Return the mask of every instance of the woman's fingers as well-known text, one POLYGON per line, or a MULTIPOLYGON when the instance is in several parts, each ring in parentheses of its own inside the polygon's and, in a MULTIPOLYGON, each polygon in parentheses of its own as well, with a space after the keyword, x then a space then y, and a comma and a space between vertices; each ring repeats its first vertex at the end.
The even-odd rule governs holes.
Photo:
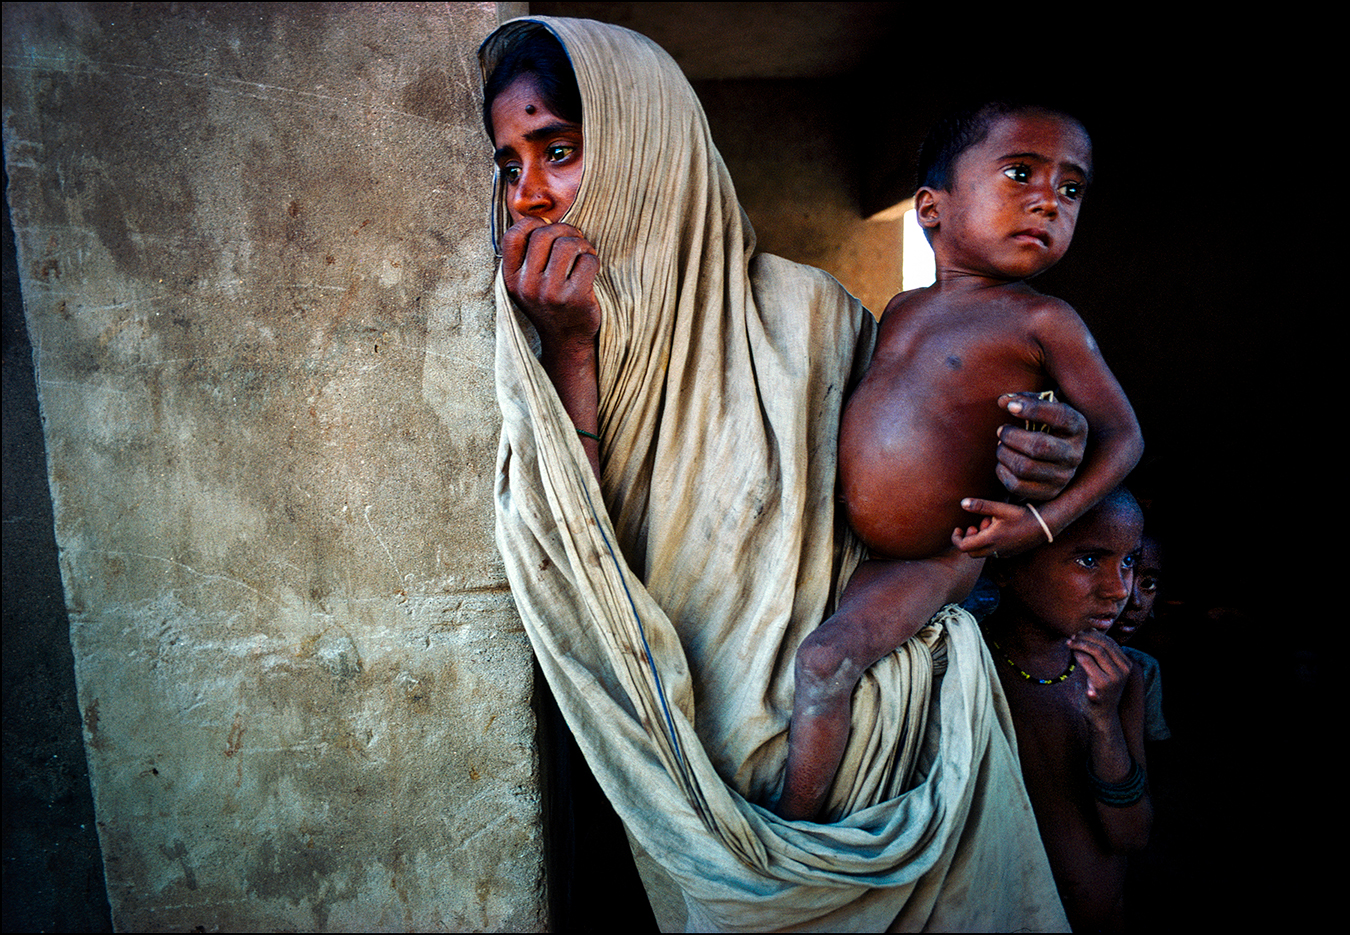
POLYGON ((1068 485, 1082 460, 1086 444, 1086 421, 1074 410, 1061 403, 1005 396, 999 401, 1007 404, 1010 412, 1050 419, 1055 432, 1066 426, 1073 426, 1073 434, 1061 435, 1009 425, 1000 426, 996 470, 1000 482, 1015 496, 1027 499, 1044 500, 1052 499, 1068 485))
POLYGON ((954 531, 951 541, 961 551, 975 558, 998 556, 1010 557, 1042 543, 1040 525, 1031 525, 1030 514, 1025 506, 975 498, 966 498, 961 501, 961 507, 969 512, 984 515, 978 526, 968 527, 964 533, 959 528, 954 531))
POLYGON ((526 217, 515 223, 502 236, 503 271, 509 285, 514 277, 518 276, 525 262, 528 248, 532 233, 546 225, 542 218, 526 217))
POLYGON ((1004 426, 997 453, 996 475, 999 481, 1015 498, 1043 501, 1052 499, 1067 486, 1074 476, 1074 469, 1058 461, 1042 461, 1013 446, 1020 440, 1010 433, 1023 431, 1004 426), (1011 436, 1006 442, 1003 436, 1011 436))
POLYGON ((1048 431, 1033 430, 1013 425, 1000 426, 996 470, 1000 481, 1013 495, 1027 499, 1046 500, 1058 495, 1071 480, 1083 458, 1086 446, 1088 427, 1085 417, 1065 403, 1041 399, 1028 394, 1005 394, 998 401, 1013 416, 1047 426, 1048 431))
POLYGON ((592 247, 589 251, 578 253, 574 258, 566 278, 570 288, 574 295, 593 295, 594 280, 599 270, 599 263, 598 258, 592 247))
POLYGON ((999 402, 1010 414, 1030 422, 1045 425, 1051 435, 1063 438, 1086 438, 1088 427, 1086 419, 1078 411, 1061 401, 1043 399, 1031 394, 1014 393, 1001 396, 999 402))
POLYGON ((566 224, 547 224, 542 218, 526 217, 516 223, 502 236, 503 270, 509 282, 522 277, 541 276, 549 267, 557 251, 570 256, 586 253, 595 254, 595 249, 577 228, 566 224))
POLYGON ((993 518, 1009 521, 1020 519, 1026 512, 1025 508, 1019 505, 996 501, 977 498, 964 498, 960 504, 963 510, 993 518))
MULTIPOLYGON (((595 257, 595 250, 585 238, 578 236, 555 236, 548 242, 548 252, 541 257, 543 264, 537 274, 549 294, 560 295, 567 291, 569 287, 582 284, 582 278, 586 279, 585 285, 589 287, 595 273, 586 278, 584 265, 579 271, 577 262, 584 257, 595 257)), ((542 243, 538 251, 531 251, 531 255, 526 267, 533 270, 534 253, 544 254, 542 243)))
POLYGON ((593 286, 599 266, 594 246, 575 227, 565 224, 546 224, 542 218, 528 217, 517 222, 503 237, 503 277, 512 299, 531 320, 544 341, 593 338, 600 325, 600 313, 593 286))

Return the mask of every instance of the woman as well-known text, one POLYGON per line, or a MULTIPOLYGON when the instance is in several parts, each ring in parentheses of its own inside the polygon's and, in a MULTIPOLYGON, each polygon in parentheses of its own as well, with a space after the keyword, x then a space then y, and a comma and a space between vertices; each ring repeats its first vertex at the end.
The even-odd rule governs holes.
MULTIPOLYGON (((521 614, 550 685, 589 763, 632 834, 684 889, 691 928, 723 928, 1058 927, 1064 923, 1010 745, 1011 729, 974 621, 953 608, 868 673, 855 695, 852 735, 829 806, 835 825, 784 822, 765 809, 781 787, 795 646, 825 617, 861 552, 834 508, 836 431, 843 398, 870 351, 873 320, 825 273, 754 252, 754 239, 691 88, 669 56, 635 32, 588 21, 538 19, 505 24, 481 48, 498 173, 497 230, 501 230, 497 379, 504 424, 499 460, 498 539, 521 614), (520 44, 544 29, 560 40, 575 75, 579 107, 534 81, 492 75, 520 44), (523 324, 528 320, 540 339, 537 360, 523 324), (935 678, 934 655, 949 668, 935 678)), ((1018 492, 1052 493, 1068 479, 1083 442, 1079 426, 1051 457, 1030 464, 1009 448, 1018 492)), ((1077 414, 1052 405, 1029 416, 1071 430, 1077 414)), ((1026 444, 1026 433, 1004 431, 1005 444, 1026 444)))

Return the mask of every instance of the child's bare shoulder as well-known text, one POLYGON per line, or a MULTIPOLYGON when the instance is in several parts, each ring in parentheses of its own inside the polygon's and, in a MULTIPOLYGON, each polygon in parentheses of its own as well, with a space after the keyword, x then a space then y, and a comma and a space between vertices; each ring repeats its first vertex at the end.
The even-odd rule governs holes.
POLYGON ((898 341, 907 343, 915 337, 922 336, 942 327, 945 303, 937 289, 921 288, 902 292, 894 296, 887 305, 878 323, 878 343, 881 348, 893 345, 898 341))
POLYGON ((934 286, 910 290, 895 295, 888 304, 880 320, 882 331, 919 331, 942 330, 951 326, 956 320, 967 321, 972 317, 996 316, 996 311, 985 302, 973 301, 970 296, 957 293, 934 286))
POLYGON ((888 303, 880 319, 883 324, 890 320, 902 319, 927 305, 931 300, 931 290, 922 288, 909 290, 896 294, 888 303))
POLYGON ((1084 320, 1068 302, 1050 296, 1038 295, 1034 302, 1029 303, 1025 320, 1028 334, 1043 350, 1047 356, 1047 362, 1054 373, 1061 366, 1088 366, 1095 371, 1105 367, 1097 342, 1084 320))
POLYGON ((1069 303, 1061 299, 1036 292, 1030 291, 1023 299, 1023 308, 1030 330, 1045 333, 1086 331, 1086 326, 1081 317, 1069 303))

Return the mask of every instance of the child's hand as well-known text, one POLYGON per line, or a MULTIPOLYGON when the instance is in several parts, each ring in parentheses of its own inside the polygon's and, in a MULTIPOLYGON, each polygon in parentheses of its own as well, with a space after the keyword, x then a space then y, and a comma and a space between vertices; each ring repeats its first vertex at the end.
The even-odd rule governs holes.
POLYGON ((1073 652, 1075 660, 1084 671, 1087 681, 1085 692, 1086 704, 1084 714, 1091 719, 1115 718, 1131 672, 1131 663, 1121 647, 1114 640, 1095 630, 1086 630, 1071 637, 1068 642, 1069 649, 1073 652))
POLYGON ((964 531, 958 528, 953 532, 951 541, 961 551, 975 558, 994 556, 1007 557, 1030 549, 1047 542, 1047 535, 1028 507, 976 498, 966 498, 961 501, 962 508, 970 512, 985 515, 977 526, 970 526, 964 531))

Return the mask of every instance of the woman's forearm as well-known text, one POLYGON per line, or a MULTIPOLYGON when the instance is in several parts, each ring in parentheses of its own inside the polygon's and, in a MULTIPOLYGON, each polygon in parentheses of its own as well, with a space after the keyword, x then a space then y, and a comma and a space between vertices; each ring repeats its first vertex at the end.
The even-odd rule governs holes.
POLYGON ((544 345, 540 360, 576 430, 596 478, 600 477, 599 444, 594 436, 599 436, 598 417, 598 377, 596 340, 592 338, 588 340, 574 340, 555 347, 544 345))

